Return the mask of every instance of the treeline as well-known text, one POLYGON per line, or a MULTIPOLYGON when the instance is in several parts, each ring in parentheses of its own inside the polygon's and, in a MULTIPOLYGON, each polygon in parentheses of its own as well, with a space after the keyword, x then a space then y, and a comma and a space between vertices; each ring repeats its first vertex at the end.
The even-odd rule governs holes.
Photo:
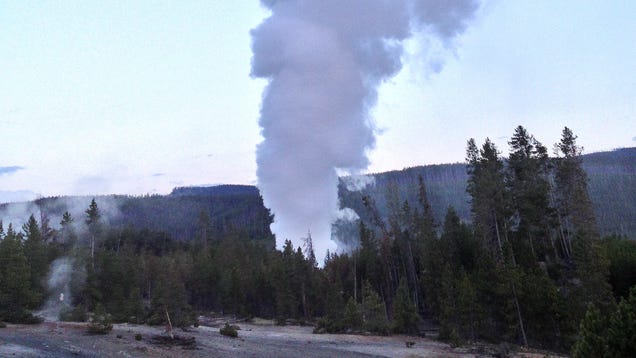
MULTIPOLYGON (((235 185, 220 185, 209 187, 194 187, 176 188, 168 195, 146 195, 142 196, 110 195, 94 197, 103 215, 102 222, 110 228, 119 230, 129 228, 144 229, 166 233, 176 240, 189 241, 195 239, 201 226, 205 225, 209 235, 220 237, 228 235, 240 229, 247 232, 250 237, 266 240, 273 247, 275 240, 268 226, 271 221, 270 213, 264 206, 257 188, 253 186, 235 185)), ((6 222, 18 221, 21 225, 32 212, 40 219, 60 222, 65 211, 79 218, 90 202, 92 197, 72 196, 40 198, 32 202, 0 204, 0 217, 6 222)))
MULTIPOLYGON (((418 180, 420 176, 424 179, 435 219, 439 222, 443 222, 448 205, 453 206, 461 219, 465 221, 471 221, 470 198, 466 190, 468 178, 464 163, 419 166, 396 171, 373 174, 374 185, 370 185, 360 191, 348 190, 345 177, 341 182, 339 188, 339 196, 343 207, 353 208, 366 221, 372 220, 363 209, 362 197, 367 196, 373 198, 382 216, 386 216, 388 212, 385 194, 389 186, 397 185, 400 197, 412 203, 417 202, 418 180)), ((601 152, 581 155, 582 166, 589 178, 588 190, 598 222, 599 229, 603 235, 624 235, 636 238, 636 148, 623 148, 607 152, 601 152)), ((343 231, 351 230, 348 226, 343 231)))
POLYGON ((214 311, 232 314, 275 318, 279 324, 313 322, 318 332, 422 333, 425 322, 438 324, 440 338, 458 344, 471 340, 502 341, 562 351, 573 349, 576 356, 595 356, 594 352, 613 350, 613 357, 633 350, 636 271, 636 242, 617 236, 601 238, 587 188, 587 176, 581 165, 581 150, 573 133, 567 128, 563 131, 556 158, 548 158, 547 149, 522 127, 515 128, 507 161, 489 139, 481 147, 471 138, 467 148, 467 175, 472 221, 466 224, 452 207, 448 207, 443 222, 436 220, 424 178, 418 179, 418 194, 414 202, 404 199, 397 184, 388 186, 385 194, 386 216, 381 213, 373 197, 365 197, 359 210, 364 219, 357 224, 359 243, 351 253, 330 253, 320 268, 313 253, 311 237, 306 238, 304 247, 294 247, 288 241, 282 251, 272 249, 269 212, 246 224, 219 231, 204 213, 188 220, 195 223, 192 240, 179 240, 169 233, 132 226, 119 227, 108 224, 95 200, 77 217, 64 213, 59 230, 52 230, 46 216, 37 221, 33 215, 18 233, 11 225, 0 233, 0 320, 11 322, 37 321, 32 312, 41 307, 58 307, 60 320, 88 320, 94 312, 108 312, 115 322, 164 324, 169 315, 173 325, 184 326, 196 323, 197 312, 214 311))

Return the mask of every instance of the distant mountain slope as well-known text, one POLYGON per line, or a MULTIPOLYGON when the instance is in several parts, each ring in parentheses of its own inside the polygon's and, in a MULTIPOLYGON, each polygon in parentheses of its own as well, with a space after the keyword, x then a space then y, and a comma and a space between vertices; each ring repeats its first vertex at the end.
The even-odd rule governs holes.
MULTIPOLYGON (((102 220, 114 228, 134 228, 166 233, 179 240, 189 240, 199 236, 205 227, 208 238, 223 237, 229 234, 242 234, 253 239, 269 241, 273 246, 273 236, 269 228, 271 217, 268 210, 264 207, 257 188, 252 186, 220 185, 222 186, 177 188, 169 195, 133 196, 112 195, 95 197, 99 209, 102 214, 102 220)), ((0 218, 4 224, 13 223, 15 228, 19 230, 30 214, 34 214, 39 222, 41 213, 50 220, 51 226, 57 227, 65 210, 72 214, 75 223, 81 226, 85 219, 85 211, 93 198, 89 196, 46 197, 32 202, 0 204, 0 218)))
POLYGON ((256 196, 260 194, 258 189, 254 186, 246 185, 217 185, 213 186, 202 186, 180 187, 174 188, 170 194, 170 196, 212 196, 216 197, 237 195, 256 196))
MULTIPOLYGON (((374 174, 376 184, 358 192, 353 192, 346 189, 346 185, 342 181, 339 189, 342 207, 351 207, 367 222, 371 222, 371 216, 363 206, 362 197, 366 195, 373 198, 381 214, 386 217, 386 193, 391 182, 397 184, 401 200, 408 200, 412 207, 417 206, 418 176, 422 175, 426 185, 429 199, 437 222, 442 223, 448 206, 453 206, 463 220, 470 221, 470 198, 466 192, 467 177, 465 163, 411 167, 403 170, 374 174)), ((599 225, 603 234, 617 233, 636 238, 636 148, 625 148, 612 151, 588 154, 583 156, 583 166, 589 177, 589 190, 599 225)))
MULTIPOLYGON (((253 238, 268 240, 273 245, 273 237, 268 227, 271 220, 268 210, 264 207, 257 187, 244 185, 221 185, 204 187, 177 187, 168 195, 136 196, 100 196, 96 198, 99 207, 108 223, 116 227, 131 227, 165 232, 177 239, 188 240, 197 236, 203 224, 211 237, 240 232, 253 238)), ((382 215, 387 216, 386 194, 390 185, 395 184, 401 200, 408 200, 412 207, 417 207, 418 176, 422 175, 426 185, 429 198, 437 222, 441 223, 448 207, 453 206, 463 220, 470 221, 469 197, 466 191, 467 178, 465 165, 461 163, 451 164, 420 166, 397 171, 374 174, 375 184, 357 192, 347 190, 345 183, 341 180, 339 191, 342 206, 352 208, 367 222, 372 222, 371 215, 361 202, 364 195, 371 197, 382 215)), ((590 179, 589 188, 600 228, 604 234, 619 233, 636 239, 636 148, 627 148, 608 152, 583 155, 583 166, 590 179)), ((64 212, 69 211, 78 223, 83 222, 86 210, 92 197, 51 197, 23 203, 0 204, 0 218, 6 226, 11 222, 18 231, 31 213, 40 220, 40 211, 47 216, 53 226, 57 226, 64 212)), ((357 232, 355 227, 346 232, 357 232)))
POLYGON ((583 166, 589 177, 589 189, 591 198, 594 204, 595 212, 600 228, 604 234, 616 233, 626 235, 636 240, 636 148, 625 148, 609 152, 592 153, 584 156, 583 166))

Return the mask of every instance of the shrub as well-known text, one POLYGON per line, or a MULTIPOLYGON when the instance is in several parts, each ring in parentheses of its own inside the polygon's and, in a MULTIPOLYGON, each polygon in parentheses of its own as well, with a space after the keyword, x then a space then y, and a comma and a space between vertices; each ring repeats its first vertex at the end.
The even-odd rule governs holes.
POLYGON ((317 334, 330 333, 340 333, 345 332, 346 328, 343 323, 343 320, 329 317, 322 317, 319 318, 313 331, 313 333, 317 334))
POLYGON ((348 330, 356 332, 360 331, 363 325, 363 318, 362 313, 358 305, 352 296, 347 303, 343 314, 342 323, 346 330, 348 330))
POLYGON ((418 334, 418 327, 419 317, 415 306, 410 299, 406 282, 403 277, 400 281, 398 289, 394 300, 392 309, 393 325, 393 332, 397 333, 412 334, 418 334))
POLYGON ((108 334, 113 328, 111 315, 106 312, 101 305, 98 305, 93 315, 88 326, 88 332, 92 334, 108 334))
POLYGON ((5 323, 2 321, 0 321, 0 328, 6 328, 6 323, 5 323))
POLYGON ((142 335, 138 333, 137 332, 134 337, 136 341, 141 341, 142 339, 142 335))
POLYGON ((238 337, 238 333, 236 327, 236 326, 229 325, 227 322, 224 327, 220 329, 220 332, 222 335, 234 338, 238 337))

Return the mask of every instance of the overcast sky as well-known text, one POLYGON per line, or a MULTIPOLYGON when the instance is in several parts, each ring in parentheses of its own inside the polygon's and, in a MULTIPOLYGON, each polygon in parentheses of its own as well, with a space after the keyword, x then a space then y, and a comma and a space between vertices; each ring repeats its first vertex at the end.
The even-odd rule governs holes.
MULTIPOLYGON (((269 14, 257 1, 74 1, 0 1, 0 201, 26 198, 35 195, 168 193, 175 186, 227 183, 256 184, 255 147, 261 140, 257 123, 264 80, 250 78, 251 44, 250 32, 269 14)), ((372 112, 379 131, 376 147, 370 154, 370 173, 419 165, 463 161, 466 140, 472 136, 479 142, 490 136, 505 153, 508 139, 517 125, 523 125, 550 149, 565 125, 573 129, 586 153, 636 145, 636 1, 550 1, 487 1, 465 34, 457 39, 454 50, 428 46, 428 52, 405 53, 403 71, 382 86, 376 108, 372 112), (445 63, 438 73, 423 65, 422 56, 437 57, 445 63)))

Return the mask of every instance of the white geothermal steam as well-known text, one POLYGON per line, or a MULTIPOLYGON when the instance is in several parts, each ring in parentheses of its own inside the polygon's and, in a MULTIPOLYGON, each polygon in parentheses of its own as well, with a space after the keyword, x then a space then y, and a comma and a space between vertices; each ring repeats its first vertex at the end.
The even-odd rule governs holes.
POLYGON ((366 154, 375 144, 374 126, 368 110, 376 103, 378 84, 395 75, 402 67, 403 42, 416 32, 447 46, 455 36, 463 32, 479 7, 477 0, 261 0, 272 13, 252 33, 252 76, 269 80, 263 96, 259 123, 265 140, 257 146, 258 184, 265 203, 274 213, 273 231, 277 238, 277 245, 280 249, 286 239, 290 239, 295 247, 302 245, 302 239, 311 229, 316 257, 321 263, 327 250, 336 251, 336 244, 331 239, 331 224, 338 214, 337 173, 358 174, 370 164, 366 154))

